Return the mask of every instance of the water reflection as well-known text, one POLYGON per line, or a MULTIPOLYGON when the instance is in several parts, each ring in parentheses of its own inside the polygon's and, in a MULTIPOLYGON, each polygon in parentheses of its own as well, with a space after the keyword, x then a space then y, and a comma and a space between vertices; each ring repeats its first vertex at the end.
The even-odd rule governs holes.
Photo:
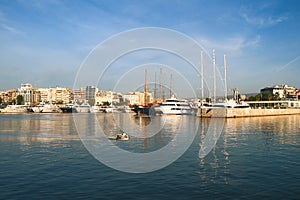
POLYGON ((152 118, 146 117, 137 117, 131 114, 123 113, 119 113, 118 115, 114 114, 94 114, 75 116, 75 124, 82 140, 93 140, 102 141, 105 139, 111 139, 112 144, 127 150, 137 152, 145 152, 145 150, 152 151, 162 148, 170 142, 173 141, 176 134, 184 131, 184 132, 188 131, 195 132, 196 117, 188 116, 157 116, 152 118), (130 136, 130 140, 126 142, 113 141, 117 133, 121 132, 126 132, 130 136), (130 127, 131 124, 134 124, 134 127, 130 127))
MULTIPOLYGON (((199 160, 199 168, 198 172, 202 186, 206 186, 211 183, 230 184, 234 177, 238 176, 239 173, 249 171, 254 174, 256 170, 260 170, 266 160, 270 160, 270 157, 275 157, 279 159, 290 152, 293 147, 297 148, 300 143, 299 131, 300 129, 300 115, 291 115, 289 116, 277 116, 267 117, 245 118, 240 118, 226 119, 222 135, 219 139, 217 144, 207 156, 199 160), (239 163, 247 167, 245 169, 241 169, 238 167, 239 163), (239 168, 239 172, 235 170, 239 168)), ((201 142, 204 139, 209 125, 210 119, 200 119, 200 125, 199 135, 201 142)), ((280 160, 281 164, 285 164, 284 160, 280 160)), ((274 166, 276 166, 276 161, 274 161, 274 166)))
POLYGON ((280 144, 294 144, 298 143, 294 139, 293 135, 297 134, 299 132, 300 124, 300 119, 299 115, 290 115, 286 116, 277 116, 263 117, 247 118, 227 119, 225 125, 224 129, 224 133, 229 134, 234 138, 233 134, 260 134, 263 136, 267 143, 271 140, 275 141, 280 144))
POLYGON ((0 140, 14 141, 17 140, 22 143, 27 144, 34 142, 47 142, 55 140, 61 140, 68 139, 77 140, 79 139, 76 132, 73 122, 72 115, 52 114, 2 114, 0 117, 0 140))

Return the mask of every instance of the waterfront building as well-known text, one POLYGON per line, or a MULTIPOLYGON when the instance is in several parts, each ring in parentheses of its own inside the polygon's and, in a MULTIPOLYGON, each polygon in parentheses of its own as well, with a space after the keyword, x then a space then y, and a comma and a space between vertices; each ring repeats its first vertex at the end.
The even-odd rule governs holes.
POLYGON ((56 87, 54 88, 40 88, 36 89, 40 92, 40 101, 46 103, 55 103, 66 104, 71 102, 72 98, 72 90, 68 88, 56 87))
POLYGON ((144 93, 145 92, 129 92, 129 93, 124 95, 124 101, 128 101, 130 105, 146 105, 152 102, 153 102, 153 98, 152 93, 148 92, 144 93))
POLYGON ((50 102, 63 104, 67 104, 71 102, 72 98, 72 90, 68 88, 58 87, 54 87, 56 88, 50 88, 50 102))
POLYGON ((86 94, 85 92, 86 96, 86 99, 90 105, 94 105, 95 103, 95 99, 96 93, 98 89, 96 87, 92 86, 86 86, 86 94))
POLYGON ((52 102, 51 101, 51 97, 50 88, 37 88, 37 89, 40 93, 40 101, 46 103, 52 102))
POLYGON ((296 91, 296 88, 291 86, 285 85, 275 85, 271 87, 266 87, 260 90, 260 94, 261 93, 264 100, 280 99, 289 98, 293 98, 296 91))
POLYGON ((138 94, 135 92, 128 92, 130 93, 126 94, 124 96, 123 95, 124 101, 128 101, 130 105, 139 105, 140 101, 138 100, 140 99, 138 94))
POLYGON ((73 91, 73 98, 75 102, 77 102, 82 103, 86 101, 86 88, 82 88, 84 87, 76 89, 73 91))
POLYGON ((17 94, 17 90, 15 89, 11 89, 6 91, 1 91, 0 94, 0 96, 2 103, 6 103, 5 104, 13 102, 16 98, 17 94))
POLYGON ((103 105, 104 102, 106 102, 110 104, 114 103, 113 102, 114 94, 112 91, 106 91, 100 90, 96 92, 95 97, 95 105, 103 105))
POLYGON ((23 105, 32 106, 33 106, 39 103, 40 101, 40 93, 37 89, 33 88, 31 84, 27 83, 23 84, 20 85, 22 86, 18 89, 17 94, 17 95, 21 95, 23 98, 23 105))

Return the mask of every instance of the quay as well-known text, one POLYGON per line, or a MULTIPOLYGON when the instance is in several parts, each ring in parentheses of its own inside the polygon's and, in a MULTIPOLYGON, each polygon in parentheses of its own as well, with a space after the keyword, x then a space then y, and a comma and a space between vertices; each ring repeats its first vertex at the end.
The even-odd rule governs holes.
POLYGON ((242 117, 253 117, 268 116, 291 115, 295 115, 300 114, 300 101, 250 101, 252 102, 247 102, 250 106, 250 108, 208 108, 210 107, 203 108, 199 108, 197 114, 198 117, 206 118, 217 117, 233 118, 242 117))

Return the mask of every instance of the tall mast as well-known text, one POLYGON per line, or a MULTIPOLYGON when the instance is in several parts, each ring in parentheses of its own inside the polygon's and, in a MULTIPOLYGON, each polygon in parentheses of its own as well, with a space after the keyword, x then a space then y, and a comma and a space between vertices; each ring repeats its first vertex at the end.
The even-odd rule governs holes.
POLYGON ((225 95, 225 100, 227 100, 227 69, 226 58, 226 54, 224 54, 224 81, 225 95))
POLYGON ((217 101, 216 100, 216 61, 215 54, 215 50, 214 48, 212 54, 213 68, 214 79, 213 86, 213 102, 217 101))
POLYGON ((202 71, 204 71, 203 56, 203 50, 201 50, 200 56, 201 62, 200 60, 201 64, 200 62, 201 70, 201 97, 203 101, 204 98, 204 79, 203 75, 204 77, 204 72, 202 71))
POLYGON ((162 99, 162 68, 160 68, 160 78, 159 85, 160 89, 159 94, 159 98, 162 99))
POLYGON ((144 105, 146 106, 148 104, 147 100, 148 88, 147 73, 147 69, 145 69, 145 78, 144 93, 144 105))
POLYGON ((156 71, 155 73, 155 81, 154 85, 155 83, 154 88, 154 98, 156 102, 157 94, 157 89, 156 76, 156 71))
POLYGON ((172 96, 172 72, 170 75, 170 99, 172 96))

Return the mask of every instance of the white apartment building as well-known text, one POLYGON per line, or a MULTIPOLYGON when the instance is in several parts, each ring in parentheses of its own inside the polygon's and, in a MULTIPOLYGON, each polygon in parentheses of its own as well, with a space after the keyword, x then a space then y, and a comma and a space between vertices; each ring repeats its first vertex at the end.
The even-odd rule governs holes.
POLYGON ((68 88, 57 87, 55 88, 50 88, 50 102, 61 103, 66 104, 71 102, 72 98, 72 90, 68 88))
POLYGON ((21 86, 18 90, 17 95, 21 95, 23 98, 23 104, 26 105, 31 106, 35 105, 39 103, 40 99, 39 91, 32 87, 32 85, 28 83, 24 83, 26 84, 21 84, 21 86))
POLYGON ((46 103, 61 103, 65 104, 70 103, 70 102, 72 99, 72 90, 68 88, 56 87, 54 88, 40 88, 36 89, 40 92, 40 101, 46 103))
POLYGON ((266 87, 260 90, 260 92, 263 96, 264 95, 272 94, 273 96, 278 95, 279 98, 287 98, 296 93, 296 88, 291 86, 286 85, 282 84, 284 85, 275 85, 271 87, 266 87))
POLYGON ((115 92, 109 91, 105 91, 99 90, 101 91, 97 91, 95 95, 95 105, 102 105, 104 101, 105 102, 109 102, 111 104, 113 103, 114 93, 115 92))
POLYGON ((145 95, 143 92, 128 92, 130 93, 126 94, 123 96, 124 100, 125 101, 129 101, 129 104, 132 105, 144 105, 150 103, 154 102, 153 101, 153 98, 152 93, 146 93, 146 98, 145 95))

